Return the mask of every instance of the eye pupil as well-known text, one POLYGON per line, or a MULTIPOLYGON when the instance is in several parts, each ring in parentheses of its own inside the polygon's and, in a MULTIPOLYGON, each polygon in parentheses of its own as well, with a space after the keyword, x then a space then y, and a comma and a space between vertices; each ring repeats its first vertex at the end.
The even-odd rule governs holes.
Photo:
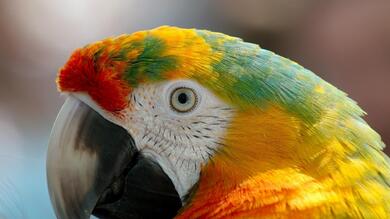
POLYGON ((179 103, 184 104, 188 101, 188 97, 187 94, 183 93, 181 93, 178 95, 178 99, 179 103))
POLYGON ((197 95, 193 89, 186 87, 178 87, 171 92, 170 97, 170 105, 173 110, 180 113, 184 113, 192 111, 197 105, 198 103, 198 99, 197 95))

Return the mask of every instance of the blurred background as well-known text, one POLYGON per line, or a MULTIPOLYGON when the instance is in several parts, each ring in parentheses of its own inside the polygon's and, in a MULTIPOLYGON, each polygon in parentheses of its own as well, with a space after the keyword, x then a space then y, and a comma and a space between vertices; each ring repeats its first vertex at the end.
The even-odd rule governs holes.
POLYGON ((65 1, 45 0, 0 0, 0 218, 53 218, 46 189, 45 172, 45 157, 48 136, 57 113, 64 100, 56 90, 55 80, 58 69, 64 64, 73 50, 86 44, 110 36, 152 28, 162 25, 174 25, 182 27, 205 29, 222 32, 242 38, 294 60, 315 72, 323 78, 349 94, 368 114, 365 118, 373 128, 381 134, 384 142, 390 144, 390 71, 390 1, 384 0, 361 1, 357 0, 298 0, 294 1, 276 0, 207 0, 188 1, 178 0, 155 1, 151 0, 136 1, 132 0, 69 0, 65 1))

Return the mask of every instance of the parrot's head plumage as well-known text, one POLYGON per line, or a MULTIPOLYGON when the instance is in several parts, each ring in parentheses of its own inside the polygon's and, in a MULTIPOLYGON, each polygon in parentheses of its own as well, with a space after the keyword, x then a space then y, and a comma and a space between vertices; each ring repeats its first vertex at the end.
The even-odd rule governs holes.
POLYGON ((75 51, 60 72, 57 81, 59 88, 68 98, 53 128, 48 155, 48 176, 50 193, 57 216, 65 218, 88 218, 92 212, 98 216, 119 218, 146 217, 218 218, 223 217, 315 217, 319 215, 347 217, 385 216, 390 214, 390 171, 388 158, 381 151, 384 146, 379 137, 360 117, 365 113, 342 92, 298 64, 238 38, 208 31, 164 26, 156 29, 106 39, 86 46, 75 51))

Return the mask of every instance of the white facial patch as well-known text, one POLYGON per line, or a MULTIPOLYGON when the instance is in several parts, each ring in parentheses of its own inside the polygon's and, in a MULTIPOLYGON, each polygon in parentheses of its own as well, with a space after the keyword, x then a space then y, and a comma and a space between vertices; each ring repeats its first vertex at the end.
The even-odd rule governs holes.
POLYGON ((132 93, 129 97, 129 107, 125 112, 125 120, 120 122, 122 127, 128 130, 133 137, 140 152, 146 156, 151 157, 158 162, 165 172, 171 179, 182 200, 194 184, 198 181, 201 168, 215 153, 221 145, 221 140, 225 134, 226 128, 230 121, 233 111, 232 107, 222 101, 209 91, 195 82, 186 80, 179 80, 166 82, 141 85, 132 91, 132 93))

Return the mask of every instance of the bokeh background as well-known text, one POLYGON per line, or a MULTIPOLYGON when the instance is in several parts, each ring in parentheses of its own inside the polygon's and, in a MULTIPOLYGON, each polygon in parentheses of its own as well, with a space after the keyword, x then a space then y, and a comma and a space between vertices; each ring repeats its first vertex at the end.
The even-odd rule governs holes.
POLYGON ((247 41, 252 42, 296 61, 308 68, 346 92, 368 113, 366 119, 372 127, 380 133, 385 143, 390 144, 390 73, 390 1, 386 0, 330 0, 326 1, 314 0, 298 0, 294 1, 278 0, 195 0, 191 1, 177 0, 154 1, 150 0, 68 0, 64 1, 52 0, 0 0, 0 218, 53 218, 46 188, 45 173, 45 156, 49 133, 58 111, 64 100, 56 90, 55 79, 57 71, 66 61, 73 50, 86 44, 106 37, 164 25, 172 25, 217 31, 240 37, 247 41))

